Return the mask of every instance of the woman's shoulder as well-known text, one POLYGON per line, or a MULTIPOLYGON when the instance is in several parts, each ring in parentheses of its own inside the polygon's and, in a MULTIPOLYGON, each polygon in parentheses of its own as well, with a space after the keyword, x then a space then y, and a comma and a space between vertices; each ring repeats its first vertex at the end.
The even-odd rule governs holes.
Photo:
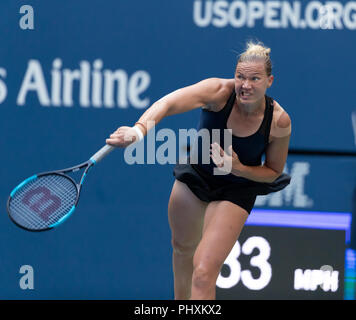
POLYGON ((273 101, 274 105, 273 116, 272 120, 271 131, 271 135, 274 137, 283 137, 287 136, 291 134, 291 119, 289 115, 285 109, 275 100, 273 101))
POLYGON ((235 86, 235 82, 234 79, 216 78, 210 78, 205 80, 210 82, 214 88, 215 93, 212 100, 214 100, 210 103, 202 108, 211 111, 216 112, 220 110, 224 106, 231 95, 233 91, 235 86))
POLYGON ((213 77, 203 80, 212 83, 221 88, 231 89, 232 90, 234 88, 235 82, 233 78, 224 78, 213 77))

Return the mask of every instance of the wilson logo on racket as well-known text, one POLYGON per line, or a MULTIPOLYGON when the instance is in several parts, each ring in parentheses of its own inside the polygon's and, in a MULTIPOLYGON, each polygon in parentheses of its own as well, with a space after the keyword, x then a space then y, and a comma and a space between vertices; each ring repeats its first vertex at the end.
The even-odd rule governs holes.
POLYGON ((43 220, 47 222, 49 220, 49 216, 53 214, 61 205, 61 199, 57 196, 51 193, 51 191, 45 187, 41 186, 28 191, 27 191, 22 200, 22 203, 28 206, 32 210, 38 214, 43 220))
POLYGON ((112 151, 115 147, 105 145, 87 161, 79 165, 70 168, 38 174, 32 176, 24 181, 15 188, 14 188, 9 197, 7 203, 7 209, 10 219, 18 226, 26 230, 33 231, 42 231, 49 230, 63 223, 74 211, 78 203, 81 190, 84 180, 89 169, 112 151), (67 173, 72 173, 80 170, 84 170, 81 178, 77 184, 67 173))

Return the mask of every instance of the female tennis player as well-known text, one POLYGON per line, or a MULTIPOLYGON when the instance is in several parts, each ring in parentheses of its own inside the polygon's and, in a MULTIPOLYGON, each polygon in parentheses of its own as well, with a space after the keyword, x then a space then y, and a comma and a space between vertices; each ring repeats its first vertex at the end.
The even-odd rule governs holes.
POLYGON ((261 43, 251 43, 247 44, 246 51, 239 56, 235 71, 234 79, 209 78, 190 86, 179 89, 163 97, 146 110, 134 127, 120 127, 105 142, 118 147, 125 147, 137 139, 141 139, 153 125, 168 116, 189 111, 196 108, 202 108, 198 129, 218 130, 231 129, 232 135, 232 145, 224 150, 224 136, 220 134, 220 140, 211 144, 211 160, 208 164, 201 161, 201 150, 197 149, 200 156, 197 164, 177 164, 174 169, 175 180, 171 193, 168 208, 168 216, 172 234, 174 286, 175 299, 216 299, 216 281, 223 264, 234 245, 254 205, 257 196, 281 190, 289 184, 290 177, 282 172, 286 162, 291 131, 291 120, 286 111, 274 100, 266 95, 266 90, 273 84, 270 50, 261 43), (213 169, 224 168, 229 161, 231 165, 231 171, 223 175, 215 175, 213 169), (262 155, 266 157, 262 165, 262 155))

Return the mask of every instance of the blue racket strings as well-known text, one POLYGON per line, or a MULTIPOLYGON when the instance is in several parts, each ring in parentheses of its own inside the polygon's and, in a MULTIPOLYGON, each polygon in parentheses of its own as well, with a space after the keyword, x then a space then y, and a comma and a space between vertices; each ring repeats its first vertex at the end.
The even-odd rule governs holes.
POLYGON ((78 194, 77 187, 71 179, 63 175, 55 174, 49 174, 38 177, 34 176, 26 180, 13 190, 9 199, 8 208, 9 214, 15 223, 29 230, 42 230, 47 229, 64 219, 67 214, 73 212, 78 194))

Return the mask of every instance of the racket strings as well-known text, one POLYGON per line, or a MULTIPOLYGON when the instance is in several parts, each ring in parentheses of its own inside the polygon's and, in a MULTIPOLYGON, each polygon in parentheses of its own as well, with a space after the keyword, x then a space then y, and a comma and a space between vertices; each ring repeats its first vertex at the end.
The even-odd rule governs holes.
POLYGON ((75 185, 70 179, 65 176, 54 174, 42 176, 29 182, 19 189, 13 196, 9 205, 9 212, 11 217, 20 225, 28 229, 37 230, 45 229, 55 223, 67 214, 75 204, 77 197, 77 189, 75 185))

